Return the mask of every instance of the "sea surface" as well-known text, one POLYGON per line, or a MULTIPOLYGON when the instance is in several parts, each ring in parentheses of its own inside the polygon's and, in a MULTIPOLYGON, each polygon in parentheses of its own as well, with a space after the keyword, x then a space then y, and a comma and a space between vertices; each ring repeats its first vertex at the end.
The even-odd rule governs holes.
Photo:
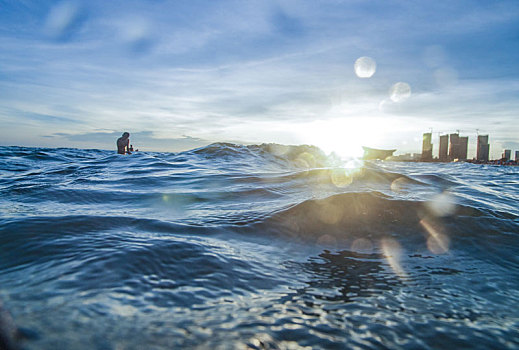
POLYGON ((180 153, 138 152, 132 155, 117 155, 115 151, 95 150, 0 147, 0 334, 11 348, 36 349, 406 349, 519 349, 519 168, 462 163, 411 163, 346 161, 309 146, 255 145, 249 146, 221 143, 180 153))

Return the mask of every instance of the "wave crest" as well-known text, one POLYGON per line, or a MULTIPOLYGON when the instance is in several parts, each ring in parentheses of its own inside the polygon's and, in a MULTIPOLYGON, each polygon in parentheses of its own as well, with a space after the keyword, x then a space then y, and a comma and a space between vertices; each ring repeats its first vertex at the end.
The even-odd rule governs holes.
POLYGON ((302 168, 316 168, 329 166, 337 163, 337 157, 326 155, 322 150, 315 146, 309 145, 284 145, 272 143, 255 145, 245 145, 229 143, 214 143, 204 147, 182 153, 200 155, 210 159, 221 158, 228 160, 240 160, 242 161, 247 159, 251 162, 258 162, 262 163, 267 162, 273 162, 281 165, 302 168))

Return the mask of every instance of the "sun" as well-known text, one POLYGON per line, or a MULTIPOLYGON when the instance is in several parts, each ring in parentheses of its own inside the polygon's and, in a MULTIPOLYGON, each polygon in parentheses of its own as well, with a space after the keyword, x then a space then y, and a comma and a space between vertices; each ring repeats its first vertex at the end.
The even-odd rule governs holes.
POLYGON ((298 132, 301 138, 305 143, 314 145, 320 148, 327 153, 334 153, 344 158, 356 158, 363 155, 363 151, 362 146, 376 146, 380 144, 384 135, 384 126, 379 126, 370 119, 368 120, 360 118, 334 118, 336 119, 320 120, 311 122, 302 126, 298 132))

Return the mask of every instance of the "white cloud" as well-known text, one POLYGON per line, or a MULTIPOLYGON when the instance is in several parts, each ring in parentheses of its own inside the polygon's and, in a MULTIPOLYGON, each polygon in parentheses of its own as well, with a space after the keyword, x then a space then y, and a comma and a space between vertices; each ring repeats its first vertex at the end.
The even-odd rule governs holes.
MULTIPOLYGON (((0 30, 0 39, 5 49, 0 55, 0 104, 13 110, 73 119, 81 123, 81 127, 63 123, 51 127, 41 120, 32 120, 30 124, 45 134, 51 131, 82 134, 104 128, 112 130, 128 129, 152 131, 155 138, 181 138, 185 134, 211 141, 226 140, 293 142, 305 142, 306 129, 317 121, 335 126, 343 119, 362 128, 355 120, 382 121, 388 132, 387 142, 399 142, 397 134, 405 128, 406 135, 419 134, 430 126, 436 129, 486 129, 495 139, 508 138, 519 129, 511 123, 518 109, 519 76, 515 75, 502 76, 507 68, 500 64, 490 65, 477 56, 468 61, 463 46, 475 47, 473 32, 489 30, 505 31, 518 7, 506 9, 502 5, 474 6, 466 12, 462 3, 455 6, 446 2, 418 6, 407 2, 375 5, 361 1, 355 2, 328 1, 315 3, 288 0, 280 2, 148 2, 135 1, 102 3, 97 1, 81 3, 87 14, 82 17, 81 31, 67 40, 47 40, 27 29, 22 35, 13 36, 11 31, 0 30), (370 79, 358 79, 353 70, 354 61, 361 56, 372 56, 377 62, 377 72, 370 79), (390 87, 398 81, 409 83, 412 93, 408 100, 397 104, 388 100, 390 87), (463 43, 460 48, 452 46, 453 39, 463 43), (507 124, 509 128, 500 128, 496 122, 507 124)), ((29 136, 9 123, 20 144, 29 136)), ((519 51, 517 44, 507 43, 512 59, 519 51)), ((48 23, 54 14, 41 13, 41 23, 48 23)), ((4 113, 2 117, 5 121, 11 115, 4 113)))

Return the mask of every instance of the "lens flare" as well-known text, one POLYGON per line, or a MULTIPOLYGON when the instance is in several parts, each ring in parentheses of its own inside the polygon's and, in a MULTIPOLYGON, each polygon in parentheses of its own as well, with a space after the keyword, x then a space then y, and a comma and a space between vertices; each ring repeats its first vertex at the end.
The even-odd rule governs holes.
POLYGON ((392 86, 389 93, 391 100, 395 102, 402 102, 408 99, 411 95, 411 89, 410 85, 404 82, 398 82, 392 86))
POLYGON ((376 70, 376 63, 372 58, 364 56, 359 58, 355 61, 354 68, 356 75, 360 78, 369 78, 373 76, 376 70))
POLYGON ((180 217, 184 215, 187 209, 188 202, 179 197, 172 194, 163 194, 159 197, 159 201, 153 202, 153 205, 156 210, 165 211, 172 217, 180 217))
POLYGON ((427 244, 428 249, 434 254, 444 254, 448 252, 450 244, 450 240, 448 236, 440 232, 438 228, 433 227, 426 219, 421 219, 420 223, 428 233, 427 244))
POLYGON ((357 239, 352 243, 351 250, 357 252, 361 252, 365 253, 372 252, 373 248, 373 244, 372 243, 369 239, 364 238, 360 238, 358 239, 357 239))
POLYGON ((430 213, 438 217, 442 217, 452 215, 456 209, 456 205, 454 201, 454 197, 448 193, 444 192, 434 197, 428 202, 427 202, 426 206, 430 213))
POLYGON ((327 234, 323 234, 325 235, 320 236, 317 241, 318 244, 328 246, 336 246, 337 244, 337 240, 334 236, 327 234))
POLYGON ((362 160, 354 159, 349 161, 340 168, 335 168, 331 171, 330 176, 331 182, 337 187, 341 188, 346 187, 352 184, 353 180, 357 177, 362 174, 363 170, 363 166, 364 164, 362 160))
POLYGON ((285 145, 275 144, 268 144, 267 146, 268 152, 277 156, 282 156, 288 153, 289 149, 289 147, 285 145))
POLYGON ((325 201, 319 203, 319 213, 318 211, 319 218, 323 223, 331 225, 338 223, 342 219, 343 213, 343 209, 339 206, 333 204, 325 200, 325 201))
POLYGON ((400 245, 396 240, 389 238, 384 238, 381 243, 382 249, 384 256, 395 274, 401 278, 405 278, 408 276, 400 263, 401 253, 402 255, 402 249, 400 245))
POLYGON ((404 193, 408 192, 406 188, 410 181, 406 178, 402 177, 399 177, 393 181, 390 187, 393 192, 400 193, 404 193))
POLYGON ((303 168, 311 168, 315 167, 316 163, 315 157, 310 153, 306 152, 302 152, 304 153, 299 154, 295 161, 296 165, 303 168))
POLYGON ((337 168, 339 169, 333 169, 331 172, 330 177, 332 182, 335 186, 340 188, 349 186, 352 183, 353 179, 353 172, 349 169, 337 168))

